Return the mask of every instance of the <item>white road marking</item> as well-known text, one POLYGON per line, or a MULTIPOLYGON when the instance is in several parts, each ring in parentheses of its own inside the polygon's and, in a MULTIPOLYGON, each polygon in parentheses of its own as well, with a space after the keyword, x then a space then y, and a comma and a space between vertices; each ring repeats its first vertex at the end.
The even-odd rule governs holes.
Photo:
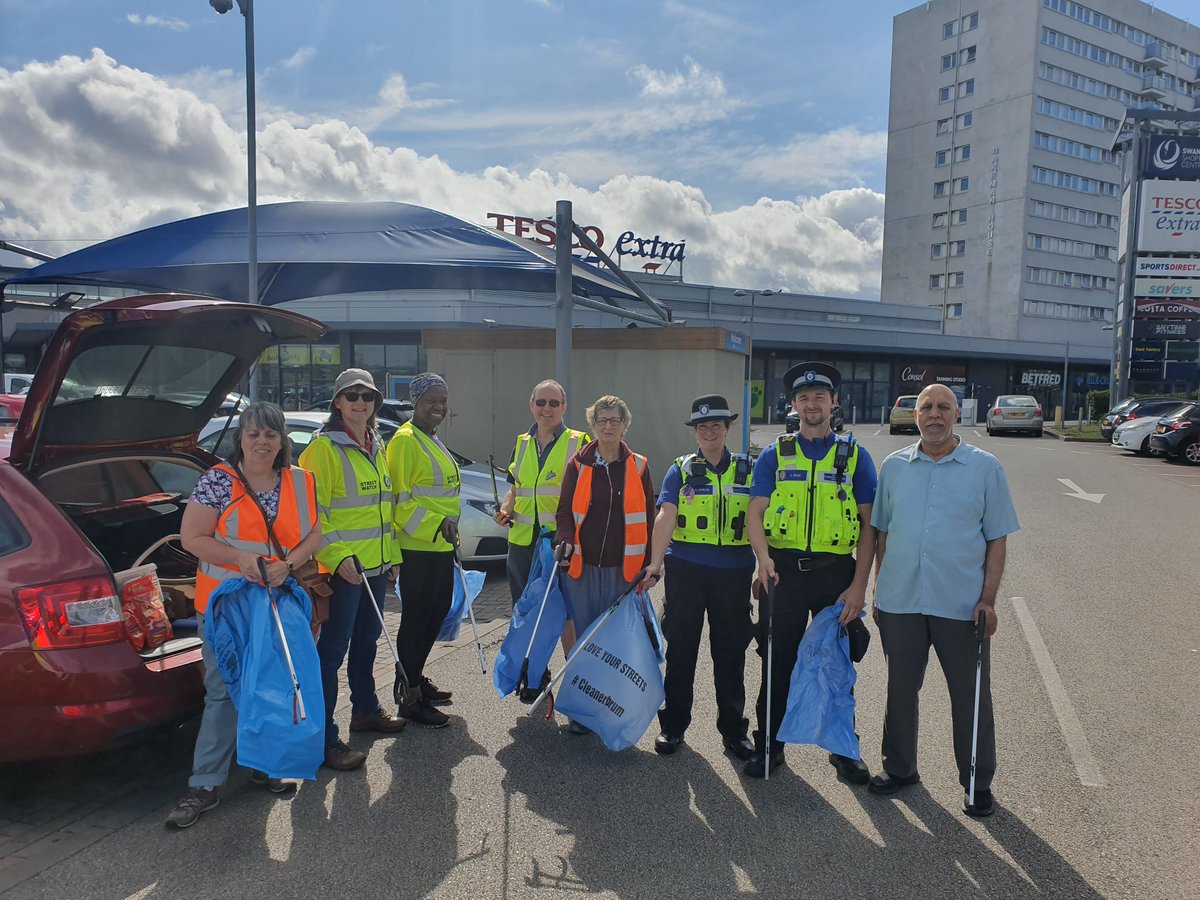
POLYGON ((1090 455, 1091 451, 1071 450, 1070 452, 1077 454, 1088 455, 1090 455))
POLYGON ((1056 479, 1065 486, 1070 489, 1070 492, 1063 492, 1065 496, 1076 498, 1099 504, 1106 495, 1102 493, 1089 493, 1085 492, 1071 480, 1063 478, 1056 479))
POLYGON ((878 428, 880 429, 876 429, 873 433, 873 436, 876 436, 882 433, 882 428, 878 428))
POLYGON ((1191 478, 1200 477, 1200 473, 1172 473, 1162 472, 1164 473, 1159 473, 1161 477, 1180 477, 1191 478))
POLYGON ((1107 783, 1092 752, 1086 734, 1041 634, 1022 597, 1012 597, 1011 600, 1042 678, 1081 784, 1087 787, 1106 787, 1107 783))

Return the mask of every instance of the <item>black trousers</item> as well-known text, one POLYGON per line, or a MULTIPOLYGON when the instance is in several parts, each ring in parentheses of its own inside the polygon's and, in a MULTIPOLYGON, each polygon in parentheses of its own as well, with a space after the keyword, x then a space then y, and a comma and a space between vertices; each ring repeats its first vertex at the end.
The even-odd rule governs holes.
POLYGON ((397 637, 397 649, 406 674, 413 688, 418 684, 424 667, 442 624, 451 606, 456 573, 454 555, 450 552, 419 551, 405 548, 399 572, 398 587, 402 602, 401 622, 397 637))
MULTIPOLYGON (((974 722, 974 692, 977 657, 977 643, 974 622, 917 614, 897 614, 880 611, 878 621, 880 636, 888 667, 887 701, 882 745, 883 767, 889 774, 904 777, 917 773, 919 698, 931 645, 935 651, 946 679, 951 701, 953 744, 961 784, 966 791, 969 783, 971 745, 974 722)), ((996 766, 995 734, 990 686, 990 641, 984 640, 980 692, 980 708, 976 771, 976 790, 989 790, 996 766)))
POLYGON ((765 595, 760 600, 757 634, 758 653, 762 659, 762 680, 756 706, 757 724, 754 740, 757 750, 765 747, 767 684, 767 626, 770 617, 772 630, 771 705, 770 734, 773 754, 784 746, 775 739, 786 708, 791 676, 797 657, 799 645, 811 617, 835 602, 839 596, 852 582, 856 564, 853 556, 847 555, 822 568, 800 573, 793 554, 772 549, 770 553, 780 579, 775 591, 775 605, 773 616, 769 616, 765 595))
POLYGON ((698 653, 706 612, 708 617, 710 645, 718 714, 717 729, 725 738, 738 739, 746 735, 748 720, 744 717, 745 694, 744 680, 746 651, 751 637, 750 598, 753 570, 716 568, 666 556, 665 603, 662 627, 666 643, 665 705, 659 712, 660 730, 669 735, 682 736, 690 724, 698 653))

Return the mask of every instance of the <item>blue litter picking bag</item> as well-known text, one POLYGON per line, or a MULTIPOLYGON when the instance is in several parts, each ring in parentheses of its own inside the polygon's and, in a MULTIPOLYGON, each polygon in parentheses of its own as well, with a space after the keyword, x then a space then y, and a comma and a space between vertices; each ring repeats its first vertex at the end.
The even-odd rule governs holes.
POLYGON ((638 592, 625 597, 608 618, 593 625, 578 641, 582 649, 574 658, 559 688, 555 710, 595 732, 610 750, 619 751, 636 744, 644 734, 662 704, 665 694, 661 667, 663 641, 654 609, 645 593, 638 592))
POLYGON ((311 630, 311 604, 307 595, 292 578, 273 591, 299 686, 306 718, 299 718, 299 703, 266 589, 239 578, 226 580, 214 591, 209 608, 208 636, 237 712, 237 758, 240 765, 261 771, 273 778, 314 780, 324 756, 325 713, 319 662, 311 630))
POLYGON ((493 680, 499 698, 516 691, 526 651, 529 652, 528 682, 530 687, 537 688, 554 652, 567 620, 566 608, 558 578, 558 569, 548 540, 539 540, 525 589, 515 605, 509 628, 494 663, 493 680), (553 580, 536 634, 533 630, 549 578, 553 580))
POLYGON ((851 692, 856 680, 856 672, 850 658, 848 637, 837 621, 845 604, 839 601, 817 614, 803 636, 791 677, 786 710, 778 728, 778 739, 786 743, 815 744, 830 752, 854 759, 860 759, 860 748, 854 725, 855 698, 851 692))
POLYGON ((468 614, 468 608, 482 591, 486 577, 486 572, 462 569, 463 579, 459 575, 460 570, 457 564, 454 576, 453 597, 451 606, 443 622, 437 637, 438 642, 451 642, 458 638, 462 621, 468 614), (466 584, 466 593, 462 588, 464 577, 466 584))

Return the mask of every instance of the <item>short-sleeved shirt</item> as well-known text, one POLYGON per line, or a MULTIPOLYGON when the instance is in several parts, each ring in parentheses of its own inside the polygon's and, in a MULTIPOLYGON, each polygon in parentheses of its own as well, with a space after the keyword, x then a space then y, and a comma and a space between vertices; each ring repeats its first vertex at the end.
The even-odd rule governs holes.
MULTIPOLYGON (((748 546, 723 546, 680 541, 672 538, 668 546, 667 555, 683 561, 725 569, 753 568, 755 561, 752 549, 748 546)), ((672 462, 663 479, 657 504, 669 503, 680 507, 680 495, 683 488, 683 476, 678 465, 672 462)), ((706 461, 707 467, 718 475, 724 475, 732 461, 732 456, 727 448, 720 462, 715 468, 706 461)))
POLYGON ((880 467, 878 491, 872 514, 872 526, 887 534, 885 554, 877 580, 875 602, 879 609, 891 613, 921 614, 970 621, 983 587, 986 543, 1020 530, 1004 469, 994 455, 961 441, 952 453, 936 461, 920 450, 920 442, 889 455, 880 467))
MULTIPOLYGON (((861 444, 857 444, 858 458, 851 482, 853 495, 856 505, 872 504, 876 495, 877 478, 876 467, 869 453, 861 444)), ((751 497, 769 498, 775 489, 778 466, 777 443, 773 443, 764 449, 755 464, 750 492, 751 497)), ((796 435, 797 444, 805 458, 813 461, 823 459, 830 451, 837 437, 831 430, 825 437, 812 440, 796 435)))
MULTIPOLYGON (((216 511, 218 515, 223 514, 232 501, 234 477, 227 472, 215 467, 207 470, 199 478, 190 498, 194 502, 216 511)), ((254 492, 270 520, 274 521, 278 514, 280 497, 280 482, 277 478, 275 486, 267 492, 254 492)))

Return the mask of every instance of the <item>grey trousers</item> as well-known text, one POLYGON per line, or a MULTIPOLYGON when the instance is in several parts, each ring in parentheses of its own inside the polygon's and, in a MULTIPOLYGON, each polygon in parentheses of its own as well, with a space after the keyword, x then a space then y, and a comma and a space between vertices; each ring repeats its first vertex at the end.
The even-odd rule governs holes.
MULTIPOLYGON (((920 692, 931 646, 935 650, 950 693, 954 751, 961 784, 966 791, 969 782, 977 650, 974 622, 916 614, 896 614, 879 611, 878 624, 888 670, 887 700, 882 745, 883 769, 896 777, 908 777, 917 772, 917 753, 920 692)), ((996 766, 995 734, 990 686, 990 641, 984 640, 980 692, 979 728, 976 764, 976 791, 989 790, 996 766)))
POLYGON ((189 781, 189 787, 219 787, 225 784, 237 747, 237 713, 220 672, 215 655, 206 633, 206 616, 198 613, 199 631, 202 642, 202 656, 205 668, 205 698, 204 709, 194 751, 193 771, 189 781))

